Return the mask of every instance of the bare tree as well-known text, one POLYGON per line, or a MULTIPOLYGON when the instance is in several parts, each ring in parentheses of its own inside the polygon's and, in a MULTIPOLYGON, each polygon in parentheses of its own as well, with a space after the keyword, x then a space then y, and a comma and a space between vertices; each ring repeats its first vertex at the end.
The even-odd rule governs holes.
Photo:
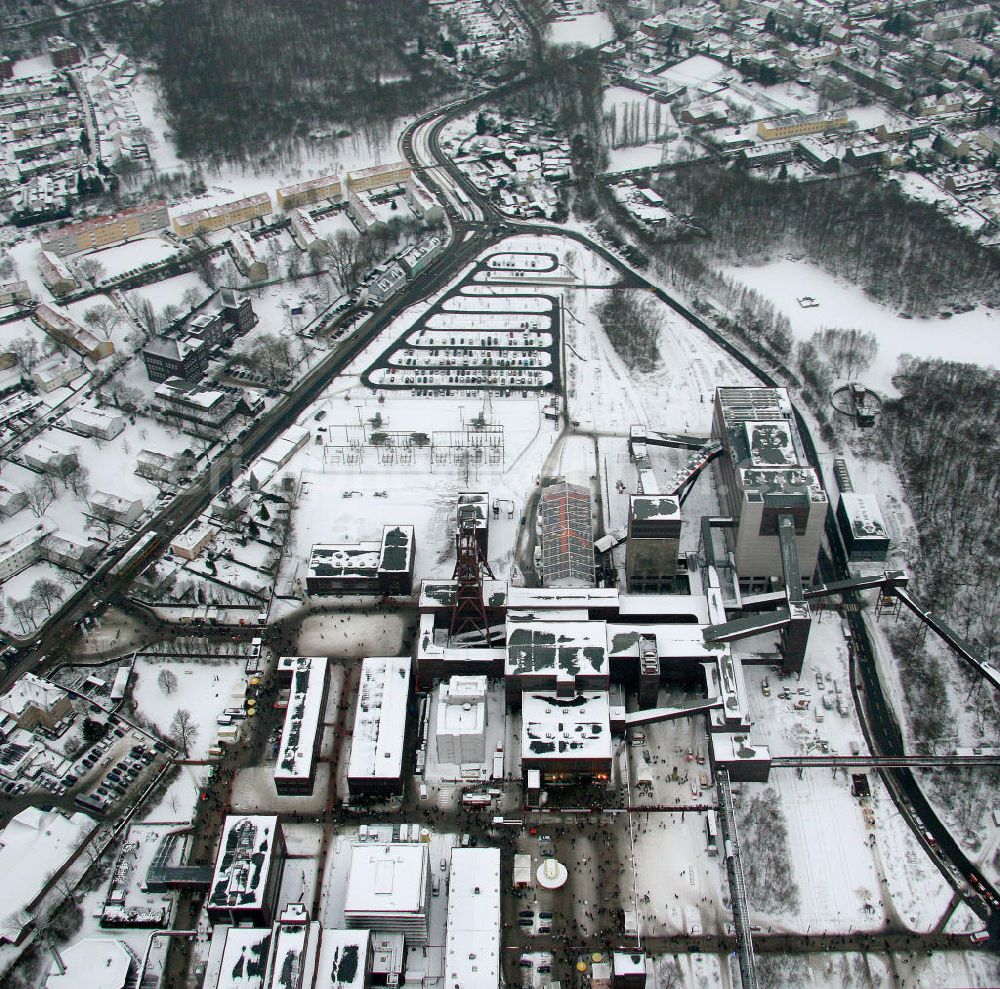
POLYGON ((196 740, 199 732, 189 710, 183 708, 177 710, 171 722, 170 729, 171 736, 181 748, 185 757, 189 756, 189 750, 196 740))
POLYGON ((367 246, 362 237, 341 229, 332 237, 325 239, 330 270, 340 292, 349 292, 356 286, 363 260, 368 255, 367 246))
POLYGON ((20 625, 22 632, 26 633, 35 628, 35 617, 37 613, 37 603, 30 597, 20 600, 11 600, 11 609, 14 616, 20 625))
POLYGON ((76 263, 77 272, 90 281, 92 285, 96 285, 106 274, 106 270, 103 264, 95 258, 91 257, 85 257, 76 263))
POLYGON ((13 339, 5 348, 13 355, 24 377, 28 377, 41 356, 37 340, 28 336, 13 339))
POLYGON ((26 491, 28 508, 37 519, 42 517, 55 499, 55 493, 51 478, 42 475, 26 491))
POLYGON ((122 316, 115 307, 109 304, 101 304, 89 310, 83 315, 83 321, 87 326, 100 332, 106 339, 110 339, 112 331, 122 322, 122 316))
POLYGON ((165 694, 170 695, 177 687, 177 678, 173 672, 165 668, 160 671, 157 682, 159 686, 165 694))
POLYGON ((89 473, 87 469, 77 462, 72 465, 70 469, 62 473, 62 479, 65 485, 78 497, 86 499, 89 493, 90 488, 89 481, 89 473))
POLYGON ((47 615, 52 615, 53 605, 58 605, 65 597, 65 590, 59 583, 48 578, 40 578, 33 583, 31 590, 31 597, 37 600, 45 609, 47 615))
POLYGON ((271 334, 262 334, 258 339, 252 354, 253 359, 268 382, 276 384, 287 376, 292 366, 292 356, 288 339, 271 334))
POLYGON ((134 294, 130 297, 136 300, 134 304, 134 312, 136 321, 147 339, 153 337, 158 331, 158 324, 153 305, 147 298, 134 294))

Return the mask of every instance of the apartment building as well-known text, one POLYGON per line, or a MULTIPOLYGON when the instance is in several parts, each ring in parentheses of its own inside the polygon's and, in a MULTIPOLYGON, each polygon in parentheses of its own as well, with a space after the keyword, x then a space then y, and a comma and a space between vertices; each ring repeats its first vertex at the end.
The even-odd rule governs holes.
POLYGON ((252 196, 179 215, 173 217, 172 222, 173 230, 179 237, 188 238, 212 231, 234 226, 270 215, 273 210, 269 193, 264 192, 252 196))
POLYGON ((93 250, 117 244, 146 233, 162 230, 169 226, 169 217, 165 200, 155 203, 134 207, 117 214, 97 217, 63 226, 51 232, 41 243, 44 249, 61 257, 78 252, 93 250))
POLYGON ((300 183, 278 189, 276 195, 279 208, 286 211, 327 200, 336 203, 343 201, 344 195, 344 187, 340 175, 325 175, 300 183))
POLYGON ((65 295, 78 287, 78 281, 65 263, 55 253, 43 250, 39 258, 39 272, 43 281, 52 293, 57 296, 65 295))
POLYGON ((346 185, 348 193, 355 193, 403 184, 411 177, 412 171, 409 165, 404 161, 382 164, 347 173, 346 185))
POLYGON ((89 330, 77 323, 67 314, 56 306, 42 303, 34 310, 34 318, 54 339, 68 346, 82 356, 94 361, 98 362, 112 355, 115 350, 113 343, 106 339, 100 339, 89 330))
POLYGON ((796 115, 758 122, 757 128, 758 136, 765 141, 779 140, 821 133, 849 127, 851 122, 844 111, 836 111, 831 113, 819 113, 803 115, 796 115))

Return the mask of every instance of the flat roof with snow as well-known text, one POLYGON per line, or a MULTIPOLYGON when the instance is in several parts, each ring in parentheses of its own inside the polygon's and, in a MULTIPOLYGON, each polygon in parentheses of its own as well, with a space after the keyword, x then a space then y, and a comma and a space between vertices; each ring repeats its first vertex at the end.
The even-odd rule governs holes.
POLYGON ((366 930, 323 929, 316 971, 316 989, 362 989, 365 985, 366 965, 369 949, 370 932, 366 930))
POLYGON ((584 676, 608 678, 606 622, 602 621, 550 622, 542 621, 520 622, 507 619, 507 653, 506 676, 584 676))
POLYGON ((272 945, 272 931, 271 927, 261 928, 242 928, 232 927, 227 931, 218 980, 215 985, 215 989, 261 989, 268 964, 272 945))
POLYGON ((317 737, 321 723, 329 660, 325 657, 280 657, 278 664, 278 676, 291 676, 291 692, 289 697, 274 776, 276 784, 302 782, 311 778, 313 772, 317 737))
POLYGON ((344 910, 346 917, 382 914, 420 913, 426 908, 426 890, 430 868, 428 846, 422 842, 394 843, 359 843, 352 847, 350 867, 344 910))
POLYGON ((876 539, 883 540, 887 538, 885 524, 876 497, 871 495, 846 492, 841 494, 840 501, 855 540, 876 539))
POLYGON ((215 871, 207 903, 209 907, 252 910, 263 906, 263 895, 273 860, 274 840, 278 825, 278 817, 261 815, 252 816, 228 815, 224 824, 215 871))
POLYGON ((451 863, 445 950, 445 989, 496 989, 500 979, 501 924, 500 899, 501 856, 498 848, 453 848, 451 855, 451 863))
POLYGON ((368 657, 362 664, 348 773, 348 780, 398 779, 401 775, 412 660, 408 657, 368 657))
POLYGON ((526 691, 522 694, 522 759, 611 760, 612 742, 610 728, 610 701, 607 691, 585 691, 566 698, 548 692, 526 691))

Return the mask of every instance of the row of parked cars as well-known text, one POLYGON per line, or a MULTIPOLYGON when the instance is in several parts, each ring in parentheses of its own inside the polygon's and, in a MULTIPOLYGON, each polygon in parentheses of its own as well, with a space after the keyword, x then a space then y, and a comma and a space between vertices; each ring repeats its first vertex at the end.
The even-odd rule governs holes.
MULTIPOLYGON (((159 752, 166 751, 163 743, 138 742, 113 765, 109 767, 97 785, 91 792, 77 796, 74 801, 84 809, 103 813, 113 804, 122 798, 136 780, 153 762, 159 752)), ((113 742, 113 737, 100 742, 81 762, 81 776, 100 760, 107 748, 98 749, 107 742, 113 742)), ((123 735, 121 728, 116 728, 112 734, 123 735)))

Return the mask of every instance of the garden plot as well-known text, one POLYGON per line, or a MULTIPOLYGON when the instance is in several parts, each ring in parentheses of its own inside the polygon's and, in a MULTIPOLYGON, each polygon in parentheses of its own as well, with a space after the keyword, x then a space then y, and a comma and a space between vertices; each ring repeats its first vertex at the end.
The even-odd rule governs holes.
MULTIPOLYGON (((447 312, 482 313, 549 313, 553 307, 553 299, 547 296, 510 296, 496 295, 487 297, 463 294, 458 296, 453 296, 443 301, 441 308, 447 312)), ((463 293, 467 290, 463 288, 463 293)))
POLYGON ((194 661, 173 660, 158 656, 140 656, 135 663, 132 695, 137 715, 153 724, 165 736, 171 735, 171 723, 177 711, 183 709, 189 712, 197 733, 189 743, 189 757, 196 759, 205 759, 217 736, 217 719, 226 708, 235 706, 233 698, 234 691, 242 697, 246 663, 241 656, 223 660, 216 658, 194 661), (163 670, 172 673, 176 684, 168 692, 158 681, 163 670))

